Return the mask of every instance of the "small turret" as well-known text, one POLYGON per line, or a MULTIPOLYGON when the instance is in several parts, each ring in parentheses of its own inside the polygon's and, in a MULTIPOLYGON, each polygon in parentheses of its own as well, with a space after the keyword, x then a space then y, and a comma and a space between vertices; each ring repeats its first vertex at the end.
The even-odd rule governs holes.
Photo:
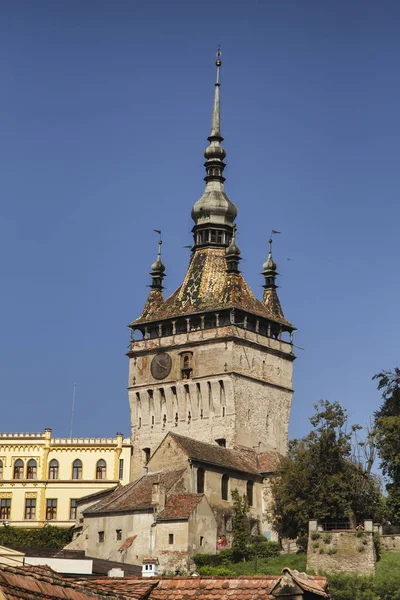
POLYGON ((162 243, 161 232, 160 230, 153 230, 157 233, 159 233, 158 250, 156 261, 151 265, 151 272, 150 274, 152 278, 152 282, 150 286, 153 290, 162 290, 163 288, 162 282, 165 275, 165 267, 161 260, 161 247, 162 243))
MULTIPOLYGON (((272 237, 269 238, 269 251, 267 259, 264 263, 262 273, 265 280, 264 286, 264 291, 262 303, 269 311, 274 316, 279 319, 283 319, 284 317, 282 309, 277 292, 276 278, 278 275, 277 266, 272 257, 272 237)), ((272 233, 280 233, 273 230, 272 233)))
POLYGON ((236 232, 236 226, 234 226, 231 241, 226 251, 227 273, 239 273, 239 261, 241 260, 240 256, 241 252, 237 245, 235 236, 236 232))
POLYGON ((272 257, 272 243, 273 241, 271 237, 268 242, 269 242, 269 251, 267 259, 263 265, 263 269, 262 273, 265 279, 264 288, 267 289, 276 289, 277 287, 275 280, 278 274, 277 271, 277 266, 272 257))

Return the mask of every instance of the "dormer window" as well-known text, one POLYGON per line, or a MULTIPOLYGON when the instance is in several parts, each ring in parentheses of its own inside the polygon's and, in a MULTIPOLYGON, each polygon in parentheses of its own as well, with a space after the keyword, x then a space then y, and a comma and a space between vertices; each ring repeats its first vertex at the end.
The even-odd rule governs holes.
POLYGON ((193 369, 193 353, 191 352, 185 352, 181 354, 181 375, 182 379, 189 379, 192 377, 193 369))

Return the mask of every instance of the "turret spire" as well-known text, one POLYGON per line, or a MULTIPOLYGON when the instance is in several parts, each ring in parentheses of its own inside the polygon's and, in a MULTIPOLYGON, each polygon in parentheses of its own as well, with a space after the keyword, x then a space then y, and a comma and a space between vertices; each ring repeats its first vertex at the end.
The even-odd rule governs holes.
POLYGON ((263 265, 263 270, 262 274, 264 275, 265 279, 265 283, 263 287, 266 289, 276 289, 275 279, 278 274, 276 270, 277 266, 272 257, 272 246, 273 240, 271 236, 268 241, 269 245, 269 251, 267 259, 263 265))
POLYGON ((161 254, 162 238, 160 230, 153 230, 159 234, 158 248, 157 257, 156 261, 152 264, 151 268, 151 272, 150 274, 152 278, 152 282, 150 286, 152 289, 156 289, 161 290, 163 289, 162 281, 165 276, 165 267, 161 260, 161 254))
POLYGON ((195 240, 194 249, 200 246, 212 246, 227 247, 231 240, 233 224, 237 214, 237 208, 229 199, 225 193, 223 172, 226 166, 224 160, 226 153, 222 145, 223 138, 221 134, 220 121, 220 69, 222 64, 220 46, 217 53, 216 67, 217 67, 212 117, 211 132, 208 138, 209 144, 204 153, 206 173, 205 179, 206 185, 203 195, 192 209, 192 217, 195 222, 195 240))

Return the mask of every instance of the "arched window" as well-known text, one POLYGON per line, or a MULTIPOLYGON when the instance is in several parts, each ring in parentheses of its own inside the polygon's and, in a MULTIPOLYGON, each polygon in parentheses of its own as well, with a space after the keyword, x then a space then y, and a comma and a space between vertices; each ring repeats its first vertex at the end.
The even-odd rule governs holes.
POLYGON ((22 460, 19 459, 15 461, 14 466, 14 473, 13 478, 16 479, 23 479, 24 469, 24 465, 22 460))
POLYGON ((37 465, 36 460, 32 459, 28 461, 27 470, 27 479, 36 479, 37 477, 37 465))
POLYGON ((4 461, 0 460, 0 479, 3 479, 3 462, 4 461))
POLYGON ((54 459, 50 461, 49 466, 49 471, 48 478, 52 480, 54 480, 58 479, 59 475, 59 465, 58 460, 54 459))
POLYGON ((106 479, 106 462, 102 459, 101 459, 97 462, 96 471, 96 478, 97 480, 101 480, 106 479))
POLYGON ((253 494, 254 482, 252 481, 248 481, 246 487, 246 493, 249 505, 249 506, 253 506, 253 494))
POLYGON ((228 500, 229 477, 228 475, 227 475, 223 475, 221 481, 221 498, 224 500, 228 500))
POLYGON ((204 469, 200 468, 198 468, 197 471, 197 493, 204 493, 205 474, 204 469))
POLYGON ((82 479, 82 464, 81 460, 77 459, 73 462, 72 471, 72 479, 74 480, 78 480, 82 479))

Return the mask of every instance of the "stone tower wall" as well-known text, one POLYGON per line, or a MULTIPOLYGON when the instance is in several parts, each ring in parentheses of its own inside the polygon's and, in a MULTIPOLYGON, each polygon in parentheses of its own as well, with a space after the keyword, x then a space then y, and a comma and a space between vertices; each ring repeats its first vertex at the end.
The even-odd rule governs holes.
POLYGON ((252 448, 262 443, 260 450, 275 449, 285 454, 287 447, 287 435, 292 393, 292 379, 293 357, 290 344, 232 326, 228 326, 153 339, 133 342, 129 373, 129 398, 131 414, 131 429, 134 452, 134 476, 142 474, 146 456, 143 449, 148 448, 152 454, 169 431, 210 443, 222 438, 228 447, 237 444, 252 448), (172 361, 171 373, 160 382, 151 376, 151 361, 158 352, 168 352, 172 361), (181 369, 181 352, 192 352, 192 373, 190 379, 183 379, 181 369))

